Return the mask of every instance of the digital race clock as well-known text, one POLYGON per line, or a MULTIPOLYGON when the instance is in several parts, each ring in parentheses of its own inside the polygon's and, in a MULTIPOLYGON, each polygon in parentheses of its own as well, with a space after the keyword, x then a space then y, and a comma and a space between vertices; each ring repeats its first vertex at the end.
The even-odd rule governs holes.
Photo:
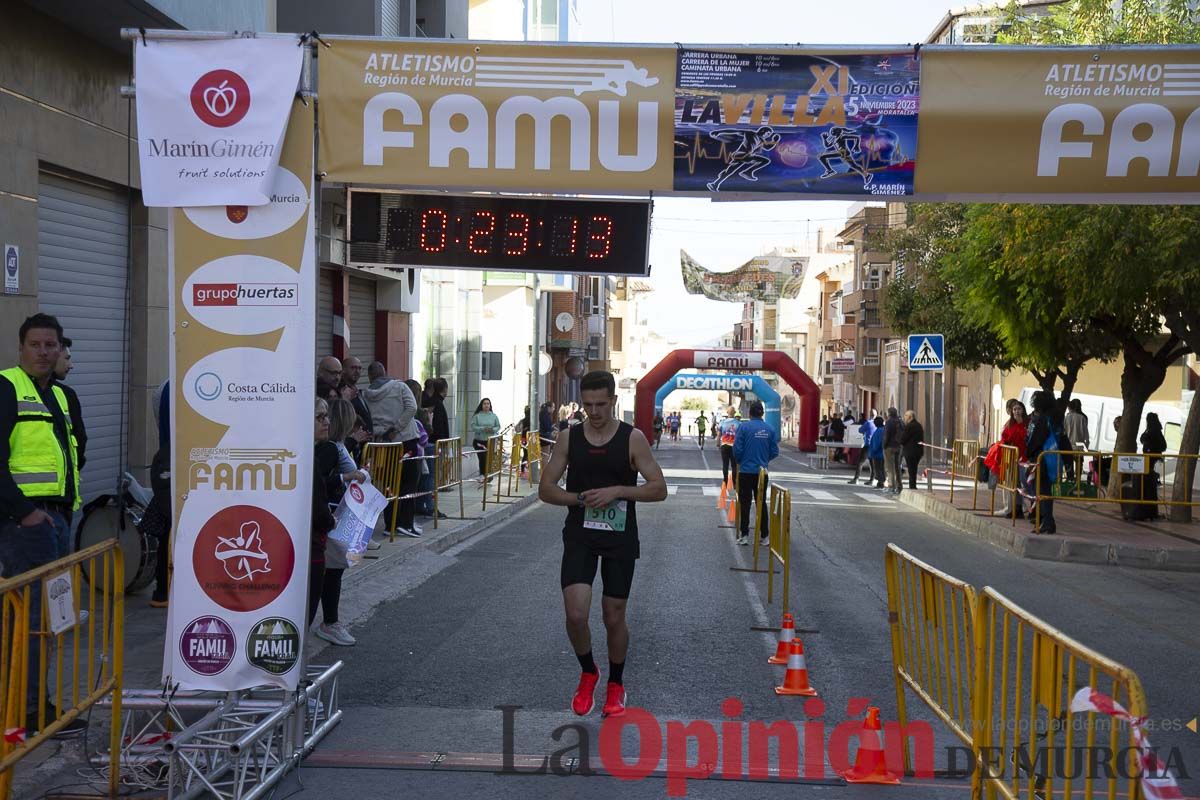
POLYGON ((648 247, 651 204, 650 200, 583 200, 479 195, 465 196, 396 193, 350 190, 350 263, 358 265, 399 265, 535 272, 560 272, 624 275, 648 275, 648 247))

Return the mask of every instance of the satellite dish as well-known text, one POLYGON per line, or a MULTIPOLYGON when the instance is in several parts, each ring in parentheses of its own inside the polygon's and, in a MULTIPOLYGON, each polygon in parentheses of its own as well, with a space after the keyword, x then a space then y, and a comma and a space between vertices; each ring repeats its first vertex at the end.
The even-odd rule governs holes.
POLYGON ((553 360, 546 352, 540 352, 538 359, 538 365, 539 375, 545 375, 549 373, 553 366, 553 360))
POLYGON ((567 312, 560 312, 555 318, 555 326, 557 330, 564 333, 569 332, 574 328, 574 316, 567 312))

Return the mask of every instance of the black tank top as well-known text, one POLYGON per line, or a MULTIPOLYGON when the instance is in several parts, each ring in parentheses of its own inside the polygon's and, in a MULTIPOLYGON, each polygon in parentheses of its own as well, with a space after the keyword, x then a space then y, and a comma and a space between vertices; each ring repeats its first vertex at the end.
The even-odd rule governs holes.
MULTIPOLYGON (((631 466, 629 444, 633 426, 621 421, 616 431, 608 442, 598 446, 588 442, 585 433, 586 422, 569 428, 569 442, 566 490, 575 494, 591 489, 618 485, 637 486, 637 471, 631 466)), ((635 501, 626 501, 626 526, 623 532, 600 531, 584 528, 584 509, 577 506, 569 507, 563 533, 564 542, 570 540, 586 544, 599 555, 617 558, 637 558, 640 554, 635 501)))

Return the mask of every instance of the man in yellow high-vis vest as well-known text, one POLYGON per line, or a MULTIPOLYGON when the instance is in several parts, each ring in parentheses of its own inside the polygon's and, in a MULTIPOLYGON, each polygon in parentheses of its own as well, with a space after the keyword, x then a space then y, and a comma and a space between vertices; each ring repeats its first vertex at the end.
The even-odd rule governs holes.
MULTIPOLYGON (((79 503, 79 482, 76 450, 66 396, 53 382, 53 371, 61 350, 63 328, 53 316, 40 313, 27 318, 19 329, 19 365, 0 371, 0 564, 3 577, 16 576, 70 553, 69 518, 79 503)), ((30 640, 26 729, 30 734, 36 724, 42 674, 37 640, 30 640)), ((31 584, 29 616, 32 626, 41 624, 41 580, 31 584)), ((82 720, 76 720, 59 734, 64 735, 83 731, 82 720)), ((58 713, 47 707, 46 720, 53 720, 58 713)))

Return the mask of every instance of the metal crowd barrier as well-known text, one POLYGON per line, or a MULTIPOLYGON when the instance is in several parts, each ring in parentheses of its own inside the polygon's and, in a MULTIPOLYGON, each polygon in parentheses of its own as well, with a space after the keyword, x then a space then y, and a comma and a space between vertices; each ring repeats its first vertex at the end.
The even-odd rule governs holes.
POLYGON ((977 768, 986 798, 1063 797, 1142 797, 1137 777, 1141 772, 1133 734, 1126 724, 1107 716, 1097 720, 1095 713, 1071 717, 1070 702, 1078 690, 1088 686, 1122 704, 1135 719, 1148 713, 1141 683, 1135 672, 1087 647, 1016 605, 988 586, 978 597, 977 613, 976 738, 977 768), (1106 733, 1106 740, 1097 751, 1097 736, 1106 733))
POLYGON ((402 498, 402 484, 404 469, 404 453, 403 442, 382 443, 377 441, 364 444, 362 463, 369 466, 373 485, 380 491, 389 502, 391 510, 386 524, 391 543, 395 541, 399 502, 402 498))
POLYGON ((991 491, 989 513, 995 515, 995 498, 997 489, 1008 494, 1009 516, 1013 525, 1016 525, 1018 500, 1021 495, 1020 483, 1019 452, 1017 447, 1009 445, 1000 445, 1000 458, 999 469, 993 472, 997 477, 996 485, 991 491))
MULTIPOLYGON (((124 557, 115 538, 0 582, 0 696, 5 733, 0 739, 0 798, 10 797, 13 767, 32 751, 101 700, 111 695, 112 713, 109 736, 110 753, 119 753, 121 713, 120 704, 123 675, 124 603, 124 557), (31 681, 37 688, 36 733, 26 730, 28 697, 31 681), (38 675, 29 675, 31 655, 37 654, 38 675), (31 619, 35 604, 40 609, 37 619, 31 619), (52 687, 49 680, 50 666, 55 673, 52 687), (80 620, 84 609, 88 612, 87 620, 80 620), (67 624, 72 613, 75 624, 67 624)), ((111 763, 108 777, 110 797, 118 795, 120 771, 111 763)))
POLYGON ((482 507, 485 511, 488 502, 489 482, 495 477, 495 503, 501 503, 501 486, 504 469, 504 437, 498 434, 487 438, 487 444, 485 462, 485 469, 482 479, 483 490, 482 495, 482 507))
POLYGON ((791 500, 790 491, 774 483, 770 487, 769 528, 769 540, 767 556, 768 586, 768 604, 773 603, 774 565, 776 561, 780 562, 782 573, 782 610, 785 614, 789 612, 790 584, 790 534, 791 500))
POLYGON ((462 454, 461 449, 462 441, 460 437, 438 440, 435 445, 434 480, 433 502, 434 508, 434 528, 438 528, 438 521, 441 516, 439 501, 442 492, 457 486, 460 509, 457 519, 466 519, 462 474, 462 454))
MULTIPOLYGON (((1147 704, 1140 680, 1132 670, 1087 647, 1022 608, 988 586, 980 591, 888 544, 885 559, 896 699, 901 732, 907 724, 905 685, 915 693, 973 753, 972 798, 1047 798, 1144 797, 1139 780, 1148 768, 1141 763, 1138 736, 1130 724, 1147 717, 1147 704), (1083 689, 1090 688, 1093 707, 1102 708, 1109 699, 1124 707, 1128 715, 1099 715, 1090 709, 1072 717, 1071 701, 1083 689)), ((932 742, 929 751, 918 771, 932 770, 932 742)), ((912 767, 906 736, 902 741, 906 771, 912 767)))
MULTIPOLYGON (((973 693, 976 591, 973 587, 919 560, 893 544, 889 544, 885 552, 885 567, 894 676, 899 725, 907 726, 908 715, 904 688, 905 684, 967 745, 973 744, 974 721, 973 693)), ((905 770, 912 770, 911 755, 906 736, 903 742, 905 770)))
POLYGON ((1174 498, 1174 476, 1182 468, 1195 475, 1199 456, 1192 454, 1131 453, 1072 450, 1052 450, 1039 453, 1036 463, 1037 471, 1043 470, 1045 456, 1056 455, 1059 461, 1057 473, 1050 485, 1050 494, 1042 494, 1039 481, 1034 478, 1031 498, 1037 501, 1035 509, 1035 525, 1040 527, 1041 500, 1144 506, 1154 506, 1154 517, 1158 506, 1200 506, 1193 486, 1191 495, 1185 498, 1174 498), (1069 457, 1076 466, 1075 479, 1069 482, 1062 481, 1064 463, 1069 457), (1107 491, 1107 478, 1113 470, 1119 477, 1117 497, 1112 497, 1107 491), (1091 458, 1086 481, 1083 470, 1085 460, 1091 458))
POLYGON ((977 509, 978 497, 978 486, 979 442, 975 440, 963 440, 957 439, 952 442, 952 452, 950 468, 950 501, 953 505, 956 478, 964 478, 968 479, 973 489, 972 510, 977 509))

